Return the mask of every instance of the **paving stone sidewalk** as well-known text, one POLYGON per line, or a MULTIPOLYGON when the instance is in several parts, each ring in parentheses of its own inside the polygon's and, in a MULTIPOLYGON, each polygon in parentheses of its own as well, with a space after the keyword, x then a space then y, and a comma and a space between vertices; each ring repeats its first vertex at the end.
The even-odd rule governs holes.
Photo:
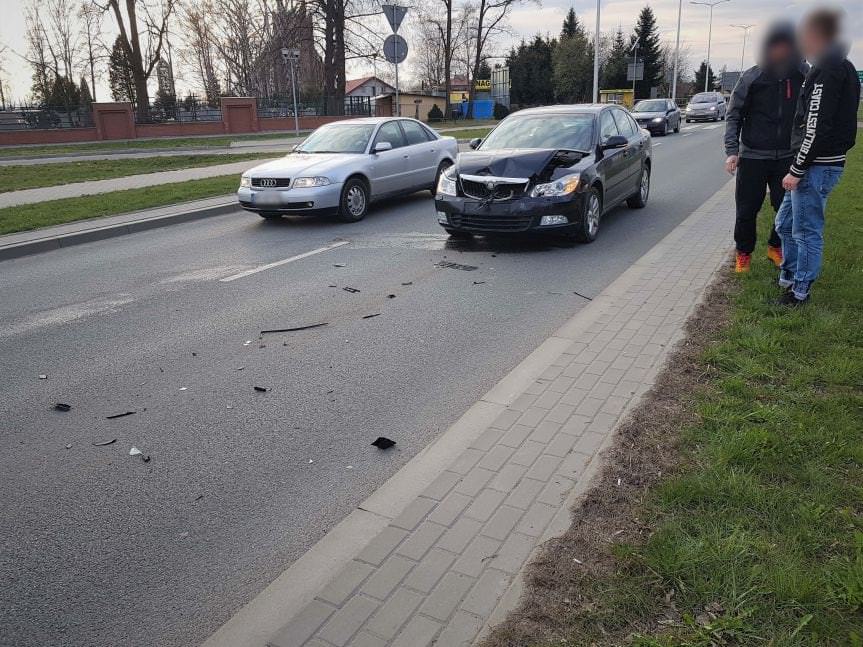
POLYGON ((433 644, 443 647, 469 646, 516 603, 520 582, 518 575, 538 545, 547 538, 561 533, 569 524, 569 506, 598 467, 600 451, 609 444, 618 421, 649 389, 674 344, 683 336, 683 326, 719 267, 728 259, 733 225, 732 186, 730 182, 635 264, 554 336, 572 342, 522 394, 419 496, 344 568, 312 601, 267 643, 273 647, 422 647, 433 644))

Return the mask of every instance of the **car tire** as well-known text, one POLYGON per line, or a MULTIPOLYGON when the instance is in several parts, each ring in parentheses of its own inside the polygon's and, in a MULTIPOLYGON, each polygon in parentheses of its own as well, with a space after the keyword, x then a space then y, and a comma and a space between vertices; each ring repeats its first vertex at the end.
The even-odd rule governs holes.
POLYGON ((278 212, 258 212, 259 216, 267 220, 276 220, 281 218, 282 214, 278 212))
POLYGON ((645 207, 649 197, 650 187, 650 168, 645 165, 642 170, 638 191, 627 199, 627 206, 634 209, 639 209, 645 207))
POLYGON ((602 211, 602 199, 600 193, 595 187, 591 187, 588 191, 585 197, 583 214, 572 236, 575 241, 582 243, 590 243, 595 240, 598 232, 602 211))
POLYGON ((369 201, 369 191, 365 182, 359 178, 355 177, 347 180, 344 185, 342 191, 340 201, 338 217, 344 222, 357 222, 363 219, 366 215, 368 211, 369 201))
POLYGON ((670 125, 669 120, 666 119, 663 130, 662 134, 663 136, 667 136, 670 132, 670 125))
POLYGON ((440 177, 440 175, 453 165, 452 161, 447 160, 443 160, 438 166, 434 179, 433 185, 429 189, 433 196, 436 194, 436 190, 440 177))
POLYGON ((448 228, 444 228, 446 232, 451 238, 458 239, 469 239, 473 238, 473 234, 469 232, 462 231, 448 228))
POLYGON ((685 120, 687 124, 691 123, 691 120, 689 119, 687 119, 685 120))

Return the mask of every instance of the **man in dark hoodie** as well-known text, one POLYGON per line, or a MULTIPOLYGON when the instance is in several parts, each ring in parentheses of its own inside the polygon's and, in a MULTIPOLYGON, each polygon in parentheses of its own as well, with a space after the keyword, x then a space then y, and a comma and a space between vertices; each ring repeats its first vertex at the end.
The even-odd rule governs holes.
POLYGON ((830 9, 817 9, 804 19, 800 33, 801 52, 813 64, 806 77, 795 114, 792 136, 793 162, 782 184, 787 192, 776 218, 776 228, 782 240, 784 258, 779 275, 779 286, 789 289, 780 300, 782 305, 795 306, 804 303, 809 297, 811 286, 820 273, 823 249, 823 235, 827 197, 838 182, 844 170, 847 151, 855 145, 857 126, 857 110, 860 99, 860 85, 854 65, 846 59, 847 49, 839 41, 841 13, 830 9))
MULTIPOLYGON (((734 234, 737 252, 736 272, 748 272, 756 240, 756 217, 763 204, 767 187, 774 210, 778 210, 783 200, 782 178, 787 174, 792 160, 791 135, 795 106, 808 68, 797 52, 794 26, 789 21, 773 24, 767 33, 758 64, 744 72, 733 90, 728 111, 725 135, 726 171, 736 175, 736 220, 734 234)), ((781 241, 775 230, 771 230, 767 255, 778 267, 782 261, 781 241)))

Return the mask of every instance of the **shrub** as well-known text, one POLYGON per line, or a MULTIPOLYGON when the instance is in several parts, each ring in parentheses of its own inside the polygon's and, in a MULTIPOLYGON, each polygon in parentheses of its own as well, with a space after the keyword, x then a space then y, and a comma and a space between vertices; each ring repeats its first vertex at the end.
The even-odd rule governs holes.
POLYGON ((493 109, 493 115, 495 120, 500 120, 506 117, 509 113, 509 109, 503 104, 496 102, 493 109))

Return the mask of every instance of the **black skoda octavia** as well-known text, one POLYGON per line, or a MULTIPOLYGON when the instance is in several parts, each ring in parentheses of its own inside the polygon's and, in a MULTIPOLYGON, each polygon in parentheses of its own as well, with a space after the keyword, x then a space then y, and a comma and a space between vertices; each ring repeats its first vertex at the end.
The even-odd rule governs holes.
POLYGON ((651 139, 649 133, 641 129, 627 111, 617 105, 588 105, 552 106, 519 111, 507 117, 484 139, 470 142, 474 151, 460 153, 456 163, 440 175, 435 198, 438 221, 451 236, 535 231, 559 232, 582 242, 591 242, 596 238, 602 215, 625 200, 632 209, 644 207, 649 195, 651 167, 651 139))

